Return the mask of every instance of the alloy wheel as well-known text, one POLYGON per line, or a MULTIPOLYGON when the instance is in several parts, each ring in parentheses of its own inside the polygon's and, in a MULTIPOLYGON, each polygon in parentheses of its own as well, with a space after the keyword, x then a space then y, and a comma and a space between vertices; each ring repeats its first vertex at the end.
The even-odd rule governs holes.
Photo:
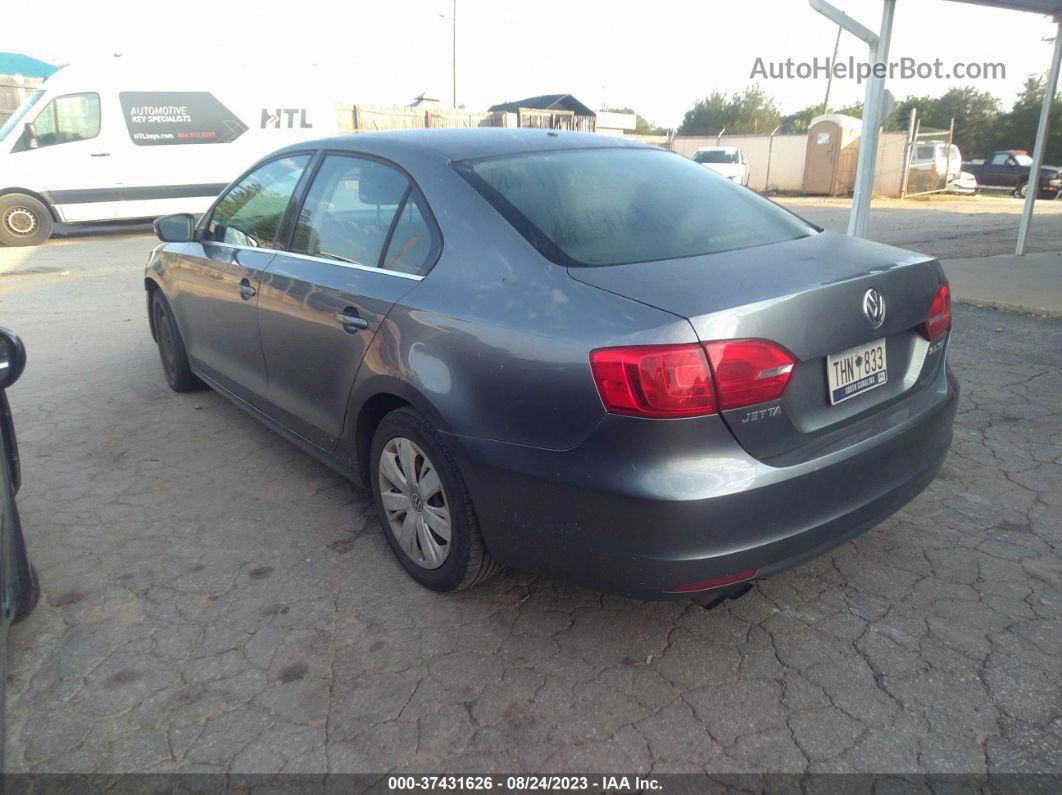
POLYGON ((417 565, 426 569, 437 569, 445 562, 450 552, 452 532, 449 506, 438 470, 420 447, 408 438, 399 436, 389 439, 380 454, 378 489, 390 529, 399 547, 417 565))

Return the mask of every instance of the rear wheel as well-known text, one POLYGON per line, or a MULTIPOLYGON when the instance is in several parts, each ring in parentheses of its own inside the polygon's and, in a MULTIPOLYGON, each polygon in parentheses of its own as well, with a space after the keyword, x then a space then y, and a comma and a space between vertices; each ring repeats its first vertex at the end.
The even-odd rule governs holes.
POLYGON ((32 196, 16 193, 0 196, 0 243, 9 246, 36 246, 48 240, 53 230, 53 221, 47 206, 32 196))
POLYGON ((421 585, 436 591, 459 590, 486 580, 501 569, 485 547, 472 502, 457 466, 435 429, 420 414, 409 408, 401 408, 386 415, 375 432, 370 456, 371 468, 370 477, 378 516, 392 550, 405 570, 421 585))
POLYGON ((151 306, 153 327, 167 384, 176 392, 184 392, 202 388, 203 384, 190 368, 181 336, 166 299, 157 288, 153 294, 151 306))

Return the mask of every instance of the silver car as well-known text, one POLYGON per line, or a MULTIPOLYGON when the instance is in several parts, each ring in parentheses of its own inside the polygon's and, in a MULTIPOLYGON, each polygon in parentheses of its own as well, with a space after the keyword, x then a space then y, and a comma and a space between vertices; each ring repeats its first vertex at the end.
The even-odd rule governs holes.
POLYGON ((958 388, 946 368, 952 304, 940 263, 931 257, 826 232, 676 153, 620 140, 551 130, 421 130, 340 137, 285 148, 249 168, 199 221, 178 214, 155 222, 163 243, 152 255, 145 275, 150 323, 169 385, 178 391, 209 385, 310 453, 373 492, 383 529, 400 563, 422 585, 442 591, 468 586, 509 565, 637 597, 693 596, 708 603, 840 544, 899 510, 934 478, 950 444, 958 388))

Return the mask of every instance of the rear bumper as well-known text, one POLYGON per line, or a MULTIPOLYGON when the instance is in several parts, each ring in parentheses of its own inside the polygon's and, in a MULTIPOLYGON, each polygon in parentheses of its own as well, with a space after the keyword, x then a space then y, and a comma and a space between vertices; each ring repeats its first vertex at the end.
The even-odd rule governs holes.
POLYGON ((754 569, 761 578, 819 555, 880 523, 916 496, 937 474, 950 444, 959 388, 943 368, 920 398, 891 412, 882 431, 815 459, 787 467, 770 466, 747 455, 718 417, 683 420, 646 420, 608 415, 586 441, 570 451, 548 451, 488 440, 448 437, 467 479, 489 549, 503 563, 527 571, 571 580, 600 590, 640 598, 667 598, 676 586, 713 580, 754 569))

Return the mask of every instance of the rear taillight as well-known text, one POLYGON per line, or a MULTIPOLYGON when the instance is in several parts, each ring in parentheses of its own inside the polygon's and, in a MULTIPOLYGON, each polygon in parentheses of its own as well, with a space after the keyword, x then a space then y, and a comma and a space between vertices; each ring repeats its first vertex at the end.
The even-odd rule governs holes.
POLYGON ((591 369, 604 405, 609 412, 656 418, 686 417, 715 413, 716 405, 710 370, 702 346, 695 344, 682 345, 646 346, 599 349, 590 353, 591 369))
POLYGON ((779 399, 783 394, 796 364, 796 359, 782 347, 770 341, 753 339, 711 342, 705 344, 714 374, 718 403, 721 409, 731 409, 779 399))
POLYGON ((730 409, 778 399, 782 396, 796 363, 795 358, 779 345, 765 340, 732 340, 697 344, 629 347, 599 349, 591 352, 590 361, 595 382, 606 409, 612 413, 658 418, 690 417, 712 414, 721 409, 730 409))
POLYGON ((952 315, 950 289, 948 282, 944 282, 939 287, 933 299, 926 319, 919 329, 922 334, 930 341, 934 340, 952 328, 952 315))

